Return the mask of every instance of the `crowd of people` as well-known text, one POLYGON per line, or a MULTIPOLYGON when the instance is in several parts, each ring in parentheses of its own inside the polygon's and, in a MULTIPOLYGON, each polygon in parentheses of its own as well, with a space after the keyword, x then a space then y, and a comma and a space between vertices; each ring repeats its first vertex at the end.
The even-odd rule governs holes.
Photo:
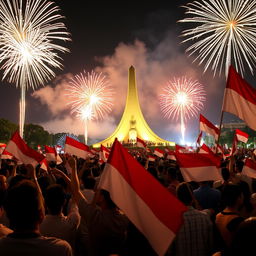
MULTIPOLYGON (((84 160, 73 156, 61 155, 62 164, 50 163, 48 172, 37 166, 19 164, 13 160, 2 160, 0 172, 0 255, 4 256, 11 255, 54 255, 101 256, 156 255, 149 243, 136 227, 130 221, 122 210, 118 208, 112 200, 108 191, 97 189, 97 185, 104 168, 97 157, 84 160)), ((164 158, 158 158, 153 162, 149 162, 145 154, 132 148, 129 152, 171 193, 187 206, 187 210, 183 215, 183 223, 174 240, 167 251, 166 256, 178 255, 187 256, 199 256, 254 255, 254 245, 253 240, 256 233, 256 191, 255 180, 244 175, 242 171, 245 157, 250 156, 249 152, 238 152, 233 159, 222 160, 221 171, 223 179, 218 181, 184 182, 178 165, 175 161, 164 158)))

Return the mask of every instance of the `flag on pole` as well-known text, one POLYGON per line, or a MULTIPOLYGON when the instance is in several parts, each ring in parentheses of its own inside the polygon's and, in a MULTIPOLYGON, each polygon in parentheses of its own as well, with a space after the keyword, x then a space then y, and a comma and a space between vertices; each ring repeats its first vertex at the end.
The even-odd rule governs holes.
POLYGON ((256 124, 255 120, 256 114, 256 90, 241 77, 231 65, 229 71, 225 92, 222 111, 228 112, 233 114, 237 116, 246 122, 248 126, 254 130, 256 130, 256 124))
POLYGON ((235 130, 236 134, 237 140, 243 142, 243 143, 247 143, 249 136, 248 134, 238 129, 235 130))
POLYGON ((2 143, 0 143, 0 153, 1 155, 4 150, 6 146, 6 144, 2 143))
POLYGON ((176 156, 177 161, 180 167, 181 172, 183 177, 186 182, 194 181, 199 182, 204 181, 208 181, 213 180, 213 181, 222 179, 222 177, 218 168, 217 167, 217 161, 216 163, 217 158, 212 158, 214 157, 210 154, 189 153, 181 154, 177 153, 176 156))
POLYGON ((161 256, 165 254, 180 228, 183 222, 183 213, 188 209, 182 203, 165 188, 148 172, 140 165, 116 139, 112 147, 111 153, 100 180, 99 188, 107 190, 110 194, 111 198, 148 240, 154 250, 161 256))
POLYGON ((49 166, 46 158, 44 158, 40 163, 40 168, 45 171, 48 172, 49 172, 49 166))
POLYGON ((156 160, 156 157, 151 155, 148 156, 148 161, 153 162, 156 160))
POLYGON ((65 148, 64 151, 69 154, 74 155, 81 158, 86 159, 92 156, 92 154, 90 151, 89 147, 86 145, 68 136, 66 136, 65 148))
POLYGON ((196 145, 200 146, 202 137, 202 131, 200 131, 200 132, 197 139, 196 144, 196 145))
POLYGON ((100 160, 104 161, 102 162, 107 162, 110 152, 110 150, 109 149, 105 147, 101 144, 100 153, 100 160))
POLYGON ((175 146, 175 152, 178 153, 187 153, 187 149, 184 147, 177 144, 175 146))
POLYGON ((20 136, 18 132, 19 131, 16 131, 8 143, 6 147, 6 151, 7 151, 12 154, 12 155, 23 163, 26 164, 31 164, 34 166, 35 166, 41 162, 45 157, 41 154, 34 150, 29 147, 20 136))
POLYGON ((4 149, 1 155, 1 159, 11 159, 9 160, 13 159, 13 155, 7 151, 5 150, 7 149, 4 149))
POLYGON ((145 141, 144 141, 141 139, 137 137, 137 147, 138 147, 146 149, 147 145, 146 145, 145 141))
POLYGON ((161 158, 162 157, 164 156, 164 151, 160 149, 156 148, 154 150, 154 155, 155 155, 161 158))
POLYGON ((171 160, 176 161, 175 153, 170 151, 170 152, 167 153, 167 159, 171 160))
POLYGON ((45 151, 46 159, 48 162, 52 161, 56 161, 56 159, 57 153, 55 148, 47 146, 46 144, 45 147, 45 151))
POLYGON ((203 154, 205 153, 210 154, 208 153, 213 154, 215 153, 205 144, 203 144, 200 149, 198 153, 203 153, 203 154))
POLYGON ((204 132, 213 136, 214 136, 215 140, 217 140, 219 135, 219 131, 220 132, 218 128, 202 115, 200 113, 200 130, 204 132))
POLYGON ((247 158, 243 167, 242 174, 246 175, 247 176, 255 179, 256 177, 256 162, 251 159, 249 159, 247 158))

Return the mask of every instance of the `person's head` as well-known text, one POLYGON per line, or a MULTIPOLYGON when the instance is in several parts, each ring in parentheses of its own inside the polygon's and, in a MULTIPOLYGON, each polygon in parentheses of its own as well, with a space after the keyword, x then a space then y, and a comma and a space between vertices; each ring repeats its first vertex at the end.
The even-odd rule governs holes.
POLYGON ((235 256, 245 255, 247 256, 251 255, 255 255, 255 246, 256 226, 256 217, 250 217, 242 222, 239 226, 237 231, 232 242, 230 251, 230 255, 235 256))
POLYGON ((89 176, 84 172, 81 178, 83 184, 85 189, 92 189, 92 191, 95 187, 95 184, 96 182, 94 178, 89 176))
POLYGON ((95 199, 96 204, 102 208, 103 209, 116 209, 116 205, 115 204, 112 200, 110 196, 109 192, 103 189, 102 189, 98 191, 96 191, 95 197, 94 201, 95 199))
POLYGON ((50 214, 55 215, 57 215, 61 213, 64 205, 65 204, 65 200, 66 198, 64 190, 62 186, 57 184, 53 184, 48 187, 45 192, 45 202, 50 214))
POLYGON ((4 212, 4 204, 6 193, 6 191, 4 190, 0 190, 0 219, 3 214, 4 212))
POLYGON ((168 179, 171 180, 176 180, 177 178, 177 169, 174 167, 170 167, 167 169, 168 175, 168 179))
POLYGON ((188 205, 192 205, 193 200, 192 193, 192 188, 189 183, 183 182, 179 184, 176 189, 176 194, 179 200, 184 203, 184 204, 188 206, 188 205))
POLYGON ((241 187, 238 185, 232 184, 228 184, 224 187, 222 195, 224 204, 227 207, 240 207, 243 203, 243 195, 241 187))
POLYGON ((0 175, 0 190, 6 190, 7 188, 7 180, 6 176, 2 175, 0 175))
POLYGON ((16 231, 33 231, 37 229, 39 225, 42 221, 44 217, 44 212, 43 199, 36 186, 32 181, 27 180, 23 180, 18 183, 12 187, 7 191, 7 195, 5 203, 5 208, 7 216, 10 222, 10 228, 16 231))
POLYGON ((228 168, 224 167, 221 169, 221 173, 223 180, 227 182, 228 181, 230 177, 230 173, 228 168))

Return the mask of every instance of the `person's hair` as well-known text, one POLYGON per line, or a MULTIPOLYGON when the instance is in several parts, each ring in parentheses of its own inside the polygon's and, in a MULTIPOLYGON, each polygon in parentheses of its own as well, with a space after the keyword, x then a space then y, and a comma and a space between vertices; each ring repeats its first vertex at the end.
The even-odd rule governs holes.
POLYGON ((241 196, 242 192, 242 191, 239 185, 232 184, 228 184, 224 187, 223 192, 223 194, 222 194, 224 205, 228 207, 233 206, 234 206, 238 198, 241 196))
POLYGON ((24 180, 28 180, 29 179, 22 175, 17 175, 13 177, 12 177, 9 184, 9 189, 15 186, 20 182, 24 180))
POLYGON ((251 255, 255 255, 255 246, 256 226, 256 217, 251 217, 245 220, 246 221, 241 222, 236 233, 232 242, 229 255, 235 256, 246 255, 246 256, 251 255))
POLYGON ((230 177, 230 173, 228 168, 225 167, 221 169, 221 174, 223 178, 224 181, 228 181, 228 180, 230 177))
POLYGON ((64 205, 66 196, 64 190, 62 186, 57 184, 53 184, 48 187, 45 192, 45 202, 50 214, 55 215, 56 215, 60 214, 64 205))
POLYGON ((174 167, 170 167, 167 169, 168 175, 171 177, 169 178, 176 179, 177 179, 177 169, 174 167))
POLYGON ((192 189, 190 184, 185 182, 183 182, 179 184, 176 189, 176 194, 179 200, 182 201, 185 205, 189 205, 191 204, 193 200, 192 193, 192 189))
POLYGON ((9 189, 8 188, 6 200, 4 206, 8 218, 10 222, 10 228, 14 230, 34 230, 37 224, 39 224, 42 219, 43 209, 44 211, 43 205, 42 198, 36 186, 32 181, 28 180, 22 180, 14 186, 9 189))
POLYGON ((84 188, 89 189, 94 189, 95 187, 96 180, 92 177, 88 177, 87 175, 83 175, 85 174, 84 172, 82 176, 81 179, 84 186, 84 188))
POLYGON ((116 205, 112 200, 108 191, 101 189, 100 192, 103 196, 106 202, 109 209, 113 209, 117 207, 116 205))

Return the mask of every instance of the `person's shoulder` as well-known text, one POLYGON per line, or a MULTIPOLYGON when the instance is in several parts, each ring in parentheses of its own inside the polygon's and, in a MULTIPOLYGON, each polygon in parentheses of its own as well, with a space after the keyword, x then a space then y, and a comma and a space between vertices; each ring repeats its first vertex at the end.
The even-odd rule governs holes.
POLYGON ((42 243, 45 247, 51 248, 57 252, 72 251, 70 244, 67 241, 53 237, 49 237, 41 236, 38 243, 42 243))

